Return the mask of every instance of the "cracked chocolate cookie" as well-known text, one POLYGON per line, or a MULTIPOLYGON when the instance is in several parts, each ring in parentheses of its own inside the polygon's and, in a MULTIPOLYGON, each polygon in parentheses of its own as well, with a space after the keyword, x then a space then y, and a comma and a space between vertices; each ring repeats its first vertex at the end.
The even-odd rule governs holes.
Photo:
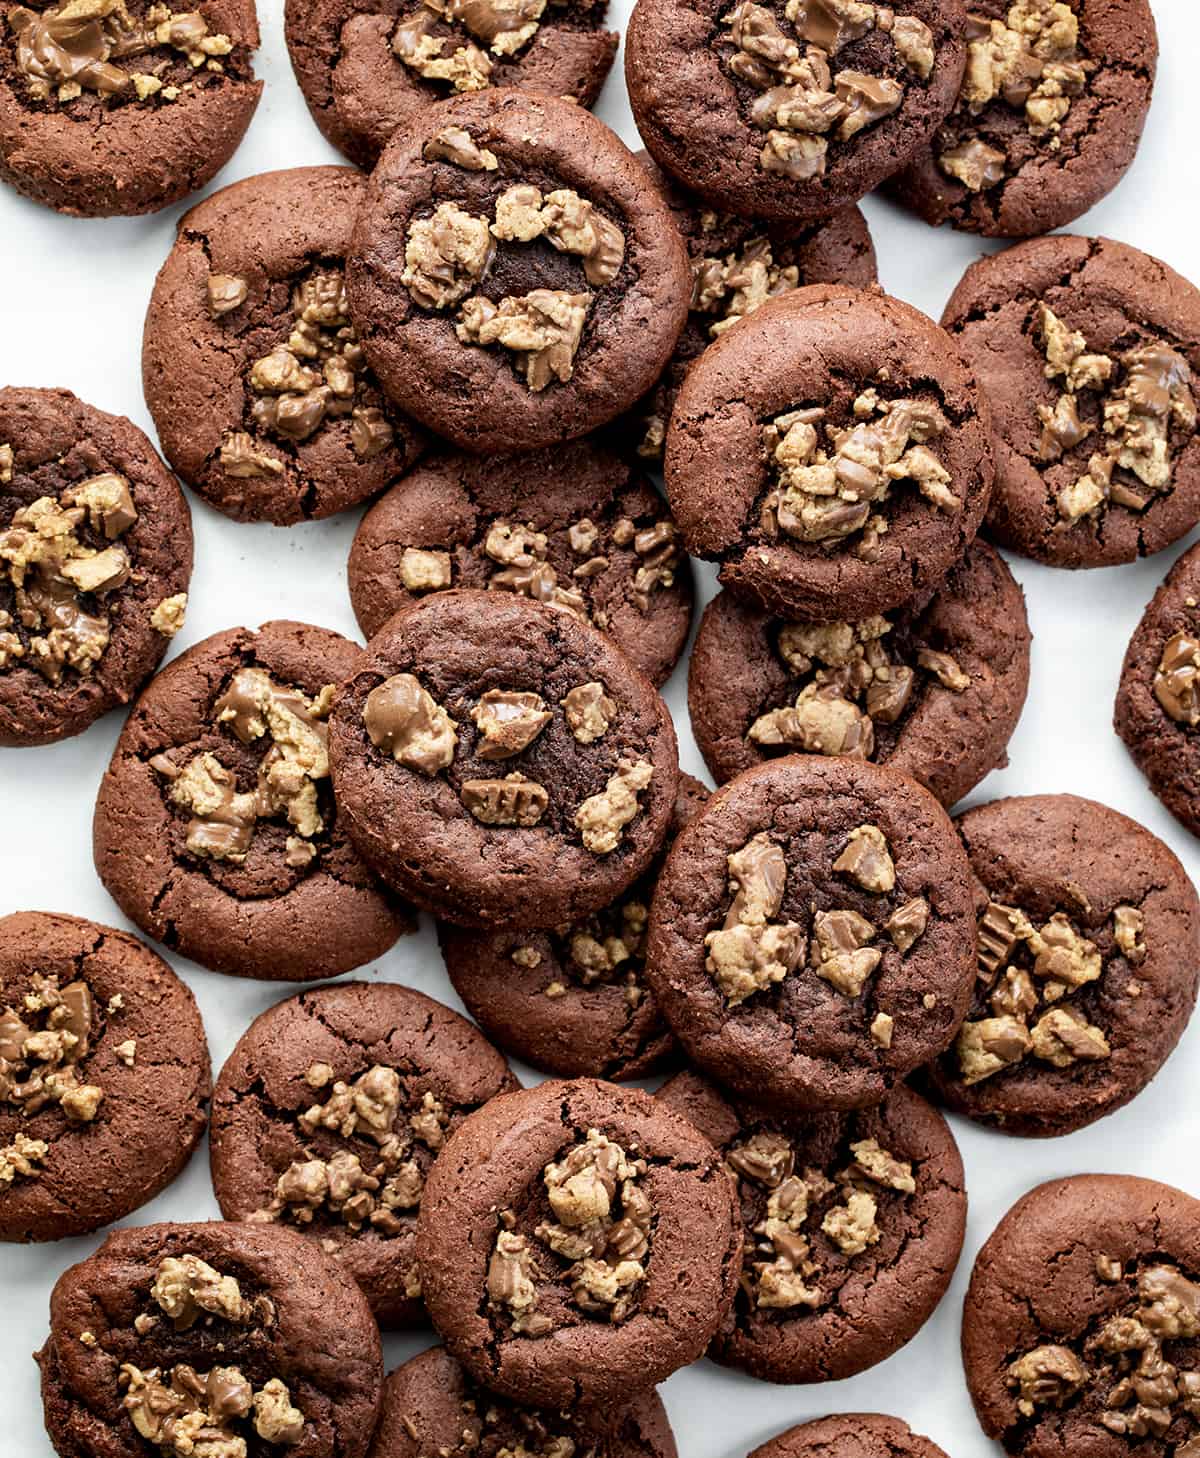
POLYGON ((839 283, 863 288, 877 281, 876 256, 865 218, 857 207, 849 206, 825 221, 808 224, 767 223, 714 212, 705 201, 672 182, 643 151, 638 157, 667 201, 688 250, 693 276, 689 315, 669 363, 651 392, 624 418, 614 423, 613 432, 643 460, 661 461, 667 427, 679 389, 692 363, 714 339, 772 297, 815 283, 839 283))
POLYGON ((648 868, 668 832, 677 790, 677 746, 669 712, 649 682, 607 638, 572 614, 515 594, 456 590, 432 594, 394 615, 353 670, 346 673, 331 713, 329 751, 341 817, 361 852, 388 884, 446 921, 478 927, 538 927, 578 921, 612 903, 648 868))
POLYGON ((651 386, 669 357, 686 315, 690 277, 685 250, 666 204, 636 159, 604 124, 568 100, 497 88, 435 104, 393 137, 371 178, 355 227, 347 278, 350 308, 368 360, 388 394, 416 418, 459 447, 482 453, 524 450, 577 438, 621 413, 651 386))
POLYGON ((505 1458, 509 1454, 532 1458, 571 1458, 578 1453, 583 1458, 676 1458, 677 1448, 662 1401, 653 1389, 616 1405, 598 1421, 579 1411, 548 1413, 506 1401, 478 1386, 444 1347, 426 1350, 394 1371, 385 1382, 383 1408, 369 1458, 420 1458, 435 1453, 450 1458, 505 1458))
POLYGON ((379 492, 404 472, 421 451, 422 435, 385 397, 367 364, 347 310, 343 271, 353 220, 365 188, 364 178, 347 167, 306 167, 264 174, 235 183, 203 201, 183 217, 175 245, 158 275, 145 324, 142 364, 145 395, 167 457, 180 475, 216 509, 237 520, 287 524, 333 514, 379 492))
POLYGON ((773 617, 723 591, 707 605, 689 662, 688 703, 695 740, 718 784, 765 760, 798 751, 873 760, 910 775, 948 806, 964 796, 991 770, 1006 763, 1006 748, 1023 706, 1028 685, 1031 640, 1023 594, 999 554, 978 538, 936 591, 885 616, 811 625, 773 617))
MULTIPOLYGON (((662 858, 617 900, 582 921, 537 931, 480 932, 439 924, 438 935, 449 978, 471 1014, 499 1045, 539 1070, 564 1077, 591 1076, 619 1081, 649 1077, 677 1058, 677 1047, 643 981, 644 949, 651 900, 662 858)), ((670 833, 677 835, 708 799, 709 790, 689 775, 681 773, 670 833)))
POLYGON ((888 190, 932 225, 943 224, 993 237, 1029 237, 1065 226, 1104 198, 1119 182, 1134 159, 1151 100, 1158 54, 1156 29, 1148 0, 967 0, 967 66, 958 102, 932 139, 891 182, 888 190))
POLYGON ((945 1119, 919 1096, 900 1084, 878 1106, 862 1111, 774 1116, 746 1103, 732 1103, 701 1076, 688 1070, 667 1083, 657 1097, 689 1120, 719 1149, 738 1195, 744 1235, 743 1275, 737 1297, 708 1354, 719 1362, 776 1383, 809 1383, 843 1379, 875 1365, 907 1343, 930 1317, 948 1287, 962 1247, 967 1205, 961 1158, 945 1119))
POLYGON ((168 1458, 199 1458, 203 1454, 264 1458, 289 1451, 307 1458, 365 1458, 381 1398, 383 1371, 379 1331, 356 1283, 314 1243, 278 1226, 208 1223, 153 1225, 116 1231, 87 1259, 63 1272, 50 1297, 50 1337, 38 1354, 47 1432, 60 1458, 142 1458, 153 1449, 168 1458))
POLYGON ((1129 1176, 1087 1174, 1042 1184, 1026 1195, 1006 1214, 978 1255, 964 1306, 963 1359, 968 1384, 982 1428, 1016 1458, 1058 1458, 1083 1452, 1098 1458, 1124 1458, 1133 1451, 1148 1458, 1191 1458, 1200 1442, 1200 1202, 1167 1185, 1129 1176))
POLYGON ((62 914, 21 911, 0 919, 0 1241, 44 1241, 89 1232, 129 1214, 161 1191, 183 1169, 203 1131, 211 1080, 203 1023, 190 990, 161 959, 133 937, 99 924, 62 914))
POLYGON ((260 40, 254 0, 206 0, 178 13, 161 0, 62 0, 44 7, 10 6, 0 27, 0 178, 27 196, 62 213, 84 216, 135 215, 158 210, 205 186, 232 156, 253 117, 263 85, 254 79, 252 59, 260 40))
POLYGON ((348 567, 350 595, 359 624, 367 638, 375 634, 394 612, 430 592, 454 586, 506 591, 548 603, 592 623, 609 636, 657 686, 667 679, 684 649, 691 621, 694 589, 690 563, 665 505, 646 479, 593 440, 581 440, 522 455, 483 458, 451 451, 426 459, 368 511, 356 532, 348 567))
POLYGON ((993 482, 989 410, 975 378, 948 335, 911 306, 877 292, 814 285, 771 301, 708 348, 692 367, 679 393, 666 442, 665 481, 672 510, 689 552, 720 563, 720 581, 774 613, 817 622, 885 612, 938 585, 969 547, 984 516, 993 482))
POLYGON ((414 1252, 417 1213, 429 1168, 446 1139, 467 1115, 496 1094, 518 1087, 503 1057, 463 1017, 413 989, 386 983, 343 983, 300 993, 263 1012, 240 1039, 218 1077, 211 1120, 210 1151, 214 1189, 225 1219, 291 1225, 316 1240, 361 1286, 377 1319, 385 1327, 421 1326, 425 1322, 414 1252))
POLYGON ((946 1458, 945 1452, 929 1439, 913 1432, 899 1419, 875 1413, 852 1413, 829 1416, 794 1427, 769 1440, 751 1453, 749 1458, 823 1458, 832 1452, 840 1458, 946 1458))
POLYGON ((418 1254, 426 1304, 449 1350, 478 1381, 511 1400, 559 1410, 624 1404, 702 1354, 733 1300, 741 1261, 741 1231, 730 1184, 715 1149, 690 1123, 643 1092, 591 1080, 551 1082, 496 1099, 466 1121, 448 1141, 429 1177, 418 1223, 418 1254))
POLYGON ((455 94, 499 87, 572 98, 584 107, 594 104, 615 58, 619 36, 605 28, 608 0, 520 0, 513 5, 496 0, 314 0, 289 0, 285 8, 286 36, 293 68, 315 122, 330 142, 356 163, 369 171, 398 127, 411 125, 423 106, 455 94))
POLYGON ((88 406, 66 390, 0 388, 0 745, 41 745, 79 734, 105 713, 129 701, 152 672, 184 620, 193 549, 190 514, 182 493, 145 435, 128 420, 88 406))
POLYGON ((362 663, 363 651, 334 632, 280 620, 253 631, 241 627, 211 636, 173 661, 143 693, 125 725, 99 790, 93 826, 95 863, 101 879, 126 915, 157 941, 213 970, 258 978, 307 980, 338 975, 383 954, 412 924, 410 911, 379 887, 348 839, 330 787, 326 723, 335 686, 362 663))
POLYGON ((1126 1104, 1150 1082, 1175 1046, 1193 1010, 1200 978, 1200 904, 1185 870, 1170 849, 1136 822, 1096 802, 1068 795, 1002 799, 969 811, 956 822, 972 868, 978 929, 978 970, 971 1005, 953 1046, 929 1070, 930 1083, 947 1106, 1006 1133, 1049 1137, 1078 1129, 1126 1104))
POLYGON ((796 221, 828 217, 867 194, 925 145, 954 104, 965 63, 962 0, 901 0, 888 5, 852 0, 638 0, 629 24, 624 62, 630 99, 637 128, 658 164, 715 206, 739 215, 796 221))
POLYGON ((1178 820, 1195 834, 1200 834, 1200 737, 1194 733, 1200 718, 1200 544, 1182 553, 1147 607, 1126 651, 1115 705, 1114 726, 1156 795, 1178 820))
POLYGON ((986 526, 999 543, 1048 565, 1073 568, 1115 565, 1161 550, 1190 531, 1200 517, 1200 440, 1197 436, 1200 358, 1200 291, 1157 259, 1111 240, 1058 235, 1025 243, 971 265, 947 305, 942 322, 974 367, 990 401, 995 429, 996 482, 986 526))
POLYGON ((741 1097, 775 1108, 850 1109, 876 1103, 907 1074, 949 1046, 967 1011, 975 969, 969 865, 949 819, 928 791, 894 770, 845 758, 793 756, 750 769, 718 791, 676 839, 658 881, 651 910, 645 968, 646 982, 691 1061, 741 1097))

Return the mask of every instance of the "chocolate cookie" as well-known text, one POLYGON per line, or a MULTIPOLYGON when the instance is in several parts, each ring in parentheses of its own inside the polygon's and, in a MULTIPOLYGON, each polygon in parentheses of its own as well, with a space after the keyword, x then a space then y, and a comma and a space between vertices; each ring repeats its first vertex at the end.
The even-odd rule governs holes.
POLYGON ((372 176, 356 223, 347 279, 350 308, 366 354, 386 391, 417 419, 462 448, 489 453, 531 449, 582 435, 621 413, 650 387, 667 361, 685 319, 690 278, 686 254, 669 210, 636 159, 604 124, 568 100, 497 88, 429 106, 392 139, 372 176))
POLYGON ((1058 236, 1028 242, 972 264, 948 303, 942 321, 975 368, 991 404, 995 430, 996 482, 986 527, 1001 544, 1049 565, 1075 568, 1117 565, 1160 550, 1184 535, 1200 520, 1200 458, 1195 371, 1200 371, 1200 291, 1158 260, 1107 239, 1058 236))
POLYGON ((637 0, 626 36, 625 68, 632 111, 645 144, 660 166, 717 207, 739 215, 789 220, 826 218, 863 197, 925 145, 954 104, 965 65, 964 14, 961 0, 902 0, 888 5, 830 0, 690 0, 637 0))
POLYGON ((516 594, 457 590, 434 593, 396 614, 371 643, 335 699, 330 725, 330 758, 341 816, 362 854, 389 884, 441 918, 466 926, 531 928, 581 920, 615 900, 646 870, 668 832, 677 789, 677 746, 669 712, 651 685, 607 638, 575 616, 516 594))
POLYGON ((50 1337, 38 1354, 47 1432, 61 1458, 142 1458, 152 1447, 169 1454, 234 1453, 260 1458, 286 1451, 309 1458, 364 1458, 381 1398, 383 1371, 379 1332, 358 1286, 317 1244, 279 1227, 208 1222, 193 1224, 159 1224, 116 1231, 87 1259, 63 1272, 50 1297, 50 1337))
POLYGON ((1189 830, 1200 835, 1200 739, 1194 731, 1200 723, 1200 611, 1200 548, 1197 544, 1181 555, 1148 605, 1126 651, 1116 700, 1114 725, 1156 795, 1189 830))
POLYGON ((1134 159, 1150 103, 1158 56, 1156 29, 1148 0, 967 0, 967 70, 957 104, 932 139, 893 180, 889 190, 932 225, 948 222, 954 227, 994 237, 1026 237, 1053 231, 1083 214, 1116 186, 1134 159))
POLYGON ((925 789, 891 769, 843 758, 793 756, 748 770, 716 793, 676 840, 656 886, 646 951, 645 979, 690 1059, 736 1094, 760 1104, 788 1109, 849 1109, 877 1103, 898 1081, 949 1045, 968 1008, 975 968, 969 866, 946 813, 925 789))
POLYGON ((386 983, 341 983, 295 995, 262 1013, 238 1042, 216 1081, 210 1139, 213 1186, 225 1219, 293 1224, 313 1238, 360 1284, 378 1321, 385 1327, 420 1326, 425 1320, 414 1254, 417 1211, 428 1170, 445 1139, 466 1115, 498 1093, 519 1087, 502 1056, 463 1017, 413 989, 386 983))
POLYGON ((947 806, 962 798, 991 770, 1006 763, 1006 746, 1020 715, 1028 687, 1030 636, 1023 594, 999 554, 978 539, 937 590, 884 617, 813 625, 777 619, 723 591, 707 605, 689 663, 688 701, 693 733, 718 784, 766 759, 801 751, 871 759, 912 776, 947 806))
POLYGON ((555 1458, 559 1455, 581 1453, 593 1458, 676 1458, 677 1448, 662 1401, 654 1390, 643 1392, 605 1414, 602 1426, 578 1410, 549 1414, 506 1401, 478 1387, 443 1347, 428 1349, 395 1370, 385 1382, 382 1412, 369 1458, 419 1458, 434 1453, 450 1458, 494 1458, 509 1454, 524 1454, 531 1458, 555 1458))
POLYGON ((710 342, 770 298, 799 287, 820 283, 840 283, 863 288, 877 281, 876 256, 865 218, 857 207, 850 206, 825 221, 807 224, 766 223, 712 211, 704 200, 673 183, 644 152, 637 155, 666 199, 687 248, 693 272, 691 308, 673 354, 653 390, 614 428, 643 460, 660 461, 674 401, 690 366, 710 342))
POLYGON ((1049 1137, 1080 1128, 1124 1105, 1149 1083, 1175 1046, 1192 1011, 1200 978, 1200 903, 1185 870, 1170 849, 1139 824, 1102 805, 1071 795, 1002 799, 969 811, 957 823, 973 871, 978 922, 978 975, 969 1012, 953 1047, 929 1069, 932 1086, 949 1107, 1007 1133, 1049 1137))
POLYGON ((683 650, 691 623, 694 588, 690 563, 662 499, 644 477, 592 440, 581 440, 522 455, 482 458, 451 451, 427 459, 370 509, 356 532, 348 569, 350 593, 358 623, 367 637, 374 635, 392 613, 428 592, 451 586, 508 590, 567 610, 603 630, 657 686, 669 676, 683 650))
POLYGON ((707 349, 690 371, 678 396, 667 439, 664 476, 672 509, 689 551, 720 563, 720 581, 774 612, 815 622, 885 612, 936 586, 968 548, 984 516, 993 482, 989 411, 975 379, 950 338, 918 310, 880 293, 816 285, 771 301, 707 349))
POLYGON ((134 215, 158 210, 205 186, 232 156, 253 117, 263 85, 254 79, 252 59, 260 40, 254 0, 205 0, 181 12, 150 0, 65 0, 42 8, 10 7, 0 57, 0 178, 29 197, 60 212, 82 216, 134 215))
MULTIPOLYGON (((591 1076, 620 1081, 649 1077, 677 1057, 676 1045, 643 981, 644 947, 649 910, 661 858, 621 897, 586 920, 543 931, 480 932, 439 924, 439 941, 450 979, 471 1014, 498 1044, 541 1071, 562 1076, 591 1076)), ((707 801, 709 790, 689 775, 681 773, 670 833, 676 835, 707 801)))
POLYGON ((737 1188, 745 1240, 744 1270, 736 1301, 708 1354, 718 1361, 776 1383, 808 1383, 842 1379, 874 1366, 910 1340, 931 1315, 948 1287, 961 1250, 967 1206, 961 1158, 945 1119, 901 1083, 877 1106, 864 1111, 774 1117, 748 1104, 732 1104, 699 1075, 687 1070, 662 1088, 659 1099, 695 1124, 718 1149, 737 1188))
POLYGON ((448 1348, 475 1379, 512 1401, 560 1409, 623 1404, 701 1355, 731 1305, 741 1264, 741 1231, 730 1184, 715 1149, 684 1119, 643 1092, 591 1080, 551 1082, 496 1099, 468 1119, 448 1141, 429 1175, 418 1226, 418 1256, 427 1306, 448 1348))
POLYGON ((979 1253, 964 1305, 963 1359, 971 1395, 983 1429, 1019 1458, 1056 1458, 1085 1453, 1097 1458, 1122 1458, 1133 1450, 1147 1458, 1189 1454, 1200 1439, 1200 1202, 1167 1185, 1129 1176, 1092 1174, 1049 1182, 1034 1189, 1013 1206, 979 1253))
POLYGON ((853 1413, 829 1416, 794 1427, 769 1440, 751 1453, 749 1458, 823 1458, 832 1451, 840 1458, 946 1458, 944 1452, 929 1439, 912 1432, 903 1421, 889 1416, 871 1413, 853 1413))
POLYGON ((99 791, 94 820, 94 854, 99 876, 127 917, 166 946, 216 971, 261 978, 307 980, 338 975, 383 954, 412 924, 409 910, 380 889, 347 838, 330 786, 326 722, 334 685, 356 671, 363 651, 334 632, 281 620, 254 631, 235 628, 208 638, 173 661, 144 692, 124 727, 99 791))
POLYGON ((39 745, 70 737, 131 698, 155 668, 184 619, 193 552, 190 512, 179 488, 145 435, 128 420, 87 406, 66 390, 0 388, 0 745, 39 745))
POLYGON ((366 362, 347 313, 343 273, 353 219, 366 185, 361 175, 346 167, 305 167, 240 180, 201 202, 180 220, 178 239, 158 276, 145 324, 142 365, 145 395, 166 455, 181 476, 215 508, 238 521, 266 520, 281 525, 336 513, 378 492, 399 476, 421 452, 422 435, 384 396, 366 362))
POLYGON ((183 1169, 203 1131, 211 1081, 205 1031, 190 990, 161 959, 133 937, 96 923, 61 914, 22 911, 0 919, 0 1241, 50 1240, 89 1232, 126 1215, 158 1194, 183 1169))
POLYGON ((406 0, 289 0, 285 7, 286 38, 295 74, 315 122, 331 143, 369 171, 390 138, 401 126, 410 126, 421 107, 455 93, 499 86, 570 98, 587 107, 595 102, 616 55, 619 35, 604 29, 608 0, 559 0, 547 10, 544 0, 524 0, 513 6, 490 0, 457 0, 452 6, 406 0))

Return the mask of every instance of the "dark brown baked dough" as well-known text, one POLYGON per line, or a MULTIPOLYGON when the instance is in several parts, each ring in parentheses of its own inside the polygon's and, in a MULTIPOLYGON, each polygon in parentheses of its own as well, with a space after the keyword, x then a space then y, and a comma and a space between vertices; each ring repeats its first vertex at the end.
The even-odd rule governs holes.
POLYGON ((415 1264, 416 1213, 424 1180, 443 1141, 467 1115, 496 1094, 519 1087, 504 1059, 463 1017, 418 991, 393 984, 350 982, 305 991, 263 1012, 240 1038, 216 1081, 210 1139, 213 1187, 226 1220, 268 1220, 297 1229, 318 1242, 361 1287, 382 1327, 422 1326, 426 1321, 415 1264))
POLYGON ((131 1213, 166 1187, 184 1167, 203 1132, 211 1084, 209 1058, 203 1025, 191 991, 160 958, 133 937, 93 922, 57 913, 19 912, 0 919, 0 1179, 0 1240, 50 1240, 89 1232, 131 1213), (26 1039, 37 1038, 46 1046, 37 1054, 22 1052, 26 1039), (47 1081, 68 1095, 63 1099, 46 1087, 47 1081))
MULTIPOLYGON (((337 975, 383 954, 413 924, 410 909, 380 888, 350 843, 327 778, 310 781, 321 825, 309 835, 299 835, 282 809, 255 820, 243 862, 188 849, 192 809, 171 799, 181 771, 206 754, 235 778, 230 790, 249 797, 260 782, 260 767, 278 746, 270 732, 243 742, 230 723, 218 721, 218 705, 241 670, 258 670, 284 689, 312 700, 357 669, 363 650, 334 632, 279 620, 252 631, 241 627, 211 636, 176 659, 148 686, 126 723, 100 787, 93 825, 95 862, 101 879, 126 915, 151 936, 213 970, 260 978, 308 980, 337 975)), ((220 818, 215 827, 198 816, 202 835, 221 834, 220 818)))
POLYGON ((808 1458, 835 1452, 842 1458, 946 1458, 945 1452, 930 1440, 913 1432, 900 1419, 873 1413, 852 1413, 825 1417, 791 1428, 751 1452, 750 1458, 808 1458))
POLYGON ((208 197, 180 219, 177 241, 159 273, 146 317, 142 357, 143 389, 166 455, 185 480, 216 509, 237 520, 291 524, 336 513, 374 495, 401 475, 421 452, 424 436, 385 396, 365 363, 346 314, 341 283, 353 220, 365 189, 364 178, 349 167, 303 167, 248 177, 208 197))
POLYGON ((146 436, 129 421, 86 405, 67 390, 0 388, 0 745, 38 745, 81 733, 103 714, 129 701, 156 667, 175 632, 182 626, 193 555, 191 517, 183 494, 146 436), (29 552, 30 538, 38 536, 29 510, 44 499, 75 521, 69 536, 57 540, 75 544, 72 551, 29 552), (99 591, 76 591, 61 570, 83 568, 82 558, 111 551, 125 556, 125 565, 96 578, 99 591), (110 492, 101 488, 115 474, 125 483, 110 492), (22 621, 32 608, 33 622, 22 621))

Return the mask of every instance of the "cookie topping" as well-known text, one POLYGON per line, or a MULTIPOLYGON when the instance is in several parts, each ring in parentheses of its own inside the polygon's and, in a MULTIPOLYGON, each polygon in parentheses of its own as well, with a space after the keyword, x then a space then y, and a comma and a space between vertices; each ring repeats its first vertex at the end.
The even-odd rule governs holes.
POLYGON ((487 690, 470 712, 479 732, 476 752, 483 760, 496 760, 509 758, 523 751, 537 738, 553 716, 538 693, 503 690, 487 690))
POLYGON ((204 1314, 236 1324, 245 1324, 256 1318, 255 1304, 243 1297, 238 1281, 233 1277, 221 1273, 194 1254, 186 1253, 181 1257, 166 1257, 159 1262, 150 1292, 151 1297, 172 1322, 176 1331, 187 1331, 204 1314))
POLYGON ((472 779, 464 782, 461 791, 462 802, 476 820, 488 826, 512 826, 531 828, 539 823, 549 804, 549 793, 545 787, 516 771, 501 779, 472 779))
POLYGON ((728 857, 729 888, 732 899, 723 927, 706 935, 706 967, 716 982, 728 1007, 735 1007, 763 989, 780 982, 801 962, 806 946, 801 927, 794 922, 775 923, 782 903, 787 871, 783 850, 763 831, 728 857))
POLYGON ((209 273, 206 285, 206 294, 209 313, 214 318, 218 318, 239 308, 248 296, 249 291, 247 281, 239 276, 209 273))
POLYGON ((864 890, 876 894, 886 894, 895 887, 895 870, 886 838, 876 825, 863 825, 851 832, 847 845, 833 864, 834 872, 846 875, 864 890))
POLYGON ((363 720, 372 743, 406 767, 432 776, 451 765, 455 754, 457 724, 410 673, 391 676, 370 692, 364 705, 363 720))
POLYGON ((401 579, 404 589, 410 593, 417 594, 449 588, 453 579, 451 558, 449 552, 406 547, 402 554, 400 570, 401 579))
POLYGON ((237 1423, 247 1422, 261 1439, 276 1446, 297 1444, 304 1432, 304 1415, 292 1404, 289 1389, 279 1378, 272 1378, 256 1391, 238 1367, 215 1367, 203 1375, 183 1362, 165 1370, 154 1367, 144 1371, 129 1362, 122 1363, 118 1380, 123 1390, 122 1404, 137 1432, 169 1458, 193 1458, 245 1458, 247 1442, 237 1431, 237 1423))
POLYGON ((557 572, 546 559, 548 544, 546 535, 530 524, 514 526, 504 519, 497 519, 489 526, 484 541, 484 553, 501 568, 490 577, 487 588, 513 591, 549 605, 585 618, 587 614, 586 602, 581 593, 559 586, 557 572))
POLYGON ((763 237, 749 240, 741 249, 721 257, 707 256, 693 260, 693 278, 692 311, 717 316, 709 327, 709 334, 717 336, 770 299, 798 288, 800 281, 799 269, 794 265, 781 267, 774 261, 770 239, 763 237))
POLYGON ((652 763, 644 759, 633 761, 623 758, 618 761, 617 771, 609 777, 604 790, 585 799, 579 806, 574 818, 574 824, 581 834, 585 848, 597 855, 609 854, 617 849, 623 837, 624 827, 632 821, 640 810, 638 796, 650 785, 654 772, 652 763))
POLYGON ((179 593, 160 600, 155 606, 150 615, 151 627, 168 638, 172 638, 184 627, 188 598, 187 593, 179 593))
POLYGON ((470 41, 455 45, 454 38, 434 33, 443 16, 442 5, 423 5, 396 26, 391 43, 392 52, 400 61, 425 79, 450 83, 455 93, 486 89, 494 66, 484 51, 470 41))
POLYGON ((36 1166, 45 1160, 50 1151, 47 1141, 32 1139, 18 1131, 9 1144, 0 1148, 0 1190, 10 1185, 18 1178, 33 1178, 39 1173, 36 1166))
MULTIPOLYGON (((630 1008, 637 1008, 645 998, 642 976, 649 911, 645 901, 639 898, 637 886, 629 899, 620 899, 581 923, 561 929, 558 934, 566 944, 558 961, 574 982, 586 989, 602 983, 623 982, 625 1000, 630 1008)), ((562 986, 562 996, 568 990, 562 986)), ((515 951, 512 959, 519 960, 515 951)))
POLYGON ((499 164, 494 152, 477 146, 467 129, 459 126, 448 126, 427 141, 421 152, 427 161, 442 160, 469 171, 496 170, 499 164))
MULTIPOLYGON (((392 53, 424 79, 449 82, 456 93, 487 89, 495 66, 486 53, 470 39, 459 42, 457 35, 440 32, 437 28, 460 26, 497 56, 512 56, 525 47, 537 32, 547 0, 441 0, 427 0, 397 26, 392 42, 392 53)), ((443 158, 476 171, 481 167, 495 168, 496 163, 463 161, 455 154, 443 158)), ((441 160, 444 154, 435 152, 434 156, 441 160)), ((465 129, 447 128, 454 133, 465 129)))
POLYGON ((537 394, 556 380, 565 383, 572 378, 574 357, 580 344, 590 296, 561 290, 536 289, 521 297, 505 296, 498 305, 478 294, 465 302, 454 330, 462 342, 484 346, 496 343, 519 356, 519 367, 530 390, 537 394))
POLYGON ((1197 686, 1198 671, 1200 667, 1200 639, 1185 630, 1175 634, 1165 642, 1153 682, 1154 694, 1161 707, 1176 722, 1194 727, 1200 722, 1200 693, 1197 686))
POLYGON ((263 479, 282 474, 285 468, 282 460, 258 449, 252 436, 244 431, 235 431, 226 436, 219 453, 221 466, 227 475, 241 479, 263 479))

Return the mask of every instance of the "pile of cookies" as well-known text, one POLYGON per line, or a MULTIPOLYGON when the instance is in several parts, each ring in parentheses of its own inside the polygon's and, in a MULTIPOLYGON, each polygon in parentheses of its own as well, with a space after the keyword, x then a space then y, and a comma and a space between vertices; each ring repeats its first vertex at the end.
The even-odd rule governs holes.
MULTIPOLYGON (((0 920, 0 1240, 54 1241, 121 1221, 171 1183, 207 1129, 219 1221, 122 1228, 57 1280, 40 1364, 47 1433, 62 1458, 573 1458, 676 1458, 657 1383, 705 1355, 769 1383, 821 1383, 866 1371, 914 1337, 946 1293, 964 1242, 967 1190, 945 1109, 1017 1138, 1075 1131, 1133 1100, 1168 1058, 1193 1011, 1200 979, 1200 901, 1178 858, 1148 830, 1104 805, 1052 792, 946 813, 1002 763, 1028 691, 1031 637, 1022 593, 996 546, 1059 569, 1125 564, 1175 543, 1200 521, 1200 292, 1157 260, 1111 240, 1056 234, 1115 185, 1132 162, 1153 88, 1157 36, 1145 0, 638 0, 625 41, 629 99, 649 155, 636 156, 590 112, 617 52, 602 0, 287 0, 288 47, 315 122, 357 167, 304 167, 240 180, 190 209, 152 290, 142 376, 165 462, 142 432, 61 390, 0 389, 0 745, 52 744, 119 708, 128 715, 95 801, 94 863, 117 907, 154 943, 221 974, 308 983, 247 1027, 213 1083, 204 1027, 187 983, 140 939, 64 913, 19 912, 0 920), (186 616, 193 536, 180 480, 232 520, 290 525, 365 504, 347 570, 364 646, 305 622, 228 627, 156 669, 186 616), (1020 242, 970 267, 937 323, 880 289, 860 198, 880 186, 929 221, 1020 242), (476 1022, 396 982, 329 981, 384 956, 423 911, 435 918, 448 980, 476 1022), (687 663, 690 722, 716 791, 680 771, 675 726, 660 693, 692 638, 695 557, 718 567, 687 663), (431 1325, 443 1342, 384 1378, 380 1331, 431 1325), (508 1055, 549 1077, 522 1089, 508 1055)), ((1164 1184, 1089 1174, 1035 1188, 1001 1223, 977 1259, 963 1320, 966 1376, 983 1428, 1015 1455, 1200 1456, 1200 1203, 1164 1184)), ((206 0, 193 12, 143 0, 64 0, 8 10, 0 40, 0 177, 64 214, 147 213, 205 186, 234 151, 258 103, 253 0, 206 0)), ((1178 561, 1129 644, 1115 726, 1165 805, 1200 834, 1200 547, 1178 561)), ((849 1413, 788 1430, 751 1457, 945 1458, 896 1418, 849 1413)))

